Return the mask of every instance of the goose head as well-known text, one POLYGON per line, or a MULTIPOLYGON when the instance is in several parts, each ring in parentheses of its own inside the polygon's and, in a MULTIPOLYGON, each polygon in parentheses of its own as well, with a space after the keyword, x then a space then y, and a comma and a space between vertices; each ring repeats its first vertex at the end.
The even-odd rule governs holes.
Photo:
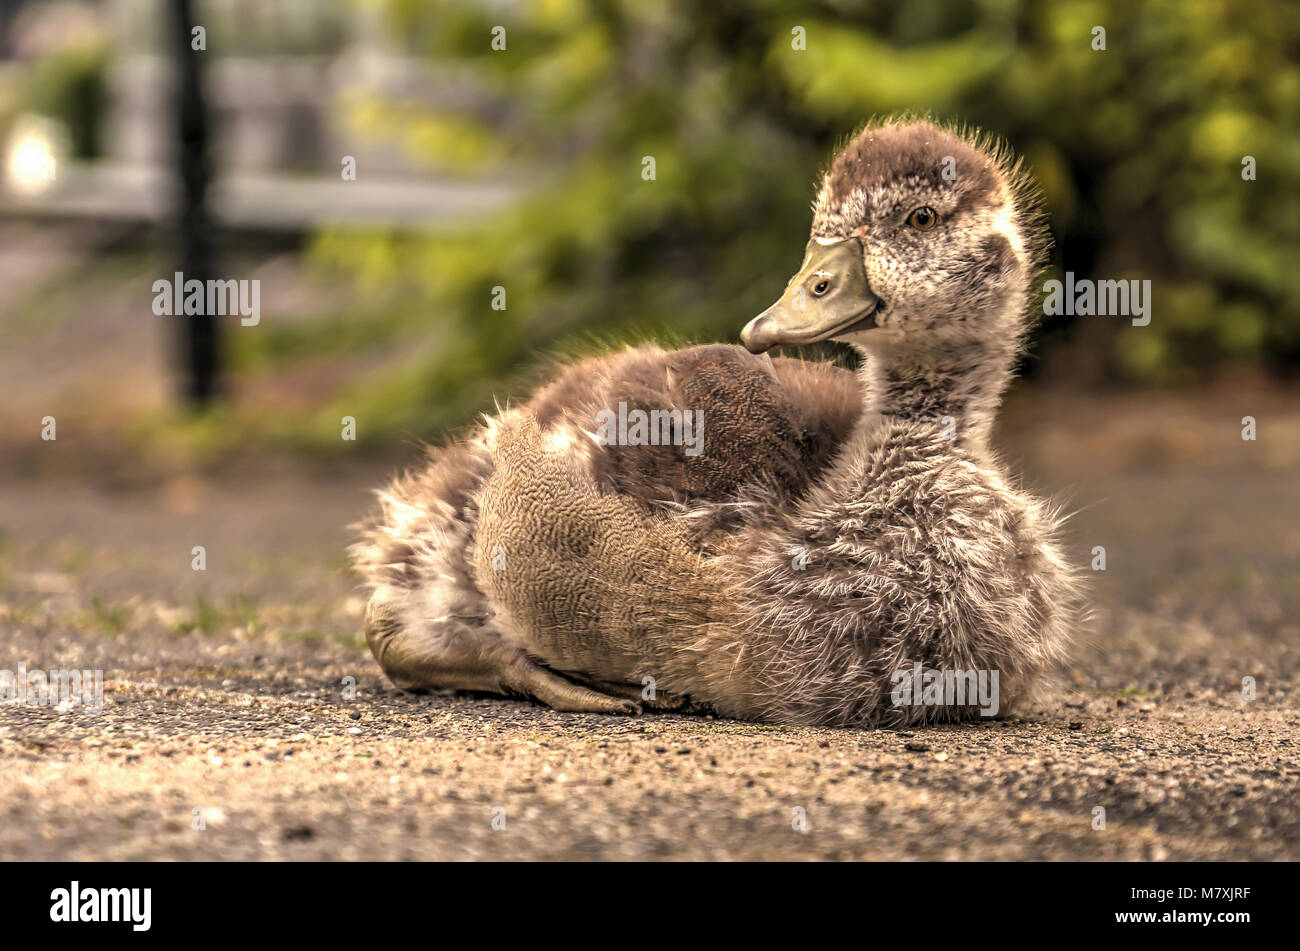
POLYGON ((966 343, 999 340, 1015 346, 1022 332, 1030 281, 1044 248, 1034 194, 1018 164, 1012 163, 1005 149, 979 137, 940 127, 928 121, 901 121, 868 126, 837 154, 823 178, 813 208, 815 217, 802 265, 776 303, 749 322, 741 334, 742 342, 752 352, 831 339, 843 340, 870 352, 891 346, 954 348, 966 343))

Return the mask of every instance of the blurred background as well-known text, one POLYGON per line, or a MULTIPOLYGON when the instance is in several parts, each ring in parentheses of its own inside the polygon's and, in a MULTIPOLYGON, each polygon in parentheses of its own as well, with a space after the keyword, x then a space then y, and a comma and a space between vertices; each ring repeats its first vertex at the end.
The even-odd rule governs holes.
POLYGON ((1212 550, 1195 537, 1128 558, 1124 579, 1144 599, 1154 578, 1178 575, 1194 599, 1214 597, 1194 568, 1220 573, 1226 558, 1247 591, 1292 577, 1296 551, 1293 487, 1300 447, 1295 387, 1300 343, 1300 8, 1289 0, 1178 2, 959 0, 692 3, 667 0, 100 0, 0 0, 0 444, 10 581, 30 610, 66 595, 96 623, 125 624, 140 596, 184 603, 178 626, 242 622, 262 587, 291 602, 296 567, 275 578, 264 562, 281 544, 309 576, 296 597, 328 605, 297 627, 353 635, 355 610, 342 552, 348 521, 366 511, 366 487, 499 399, 525 391, 546 359, 629 340, 734 341, 742 323, 776 297, 803 252, 815 179, 835 147, 868 117, 909 109, 980 126, 1010 139, 1042 184, 1055 240, 1054 275, 1152 281, 1152 321, 1057 316, 1038 328, 1001 422, 1003 447, 1020 477, 1082 508, 1080 560, 1115 527, 1154 517, 1195 532, 1222 517, 1225 531, 1212 550), (260 322, 155 316, 153 284, 173 275, 260 281, 260 322), (244 553, 219 574, 189 571, 185 529, 243 532, 244 553), (1259 522, 1279 563, 1253 568, 1243 525, 1259 522), (1258 419, 1258 440, 1240 438, 1246 415, 1258 419), (57 442, 41 438, 45 417, 57 419, 57 442), (643 179, 643 157, 655 158, 655 180, 643 179), (174 577, 158 564, 175 547, 174 577))

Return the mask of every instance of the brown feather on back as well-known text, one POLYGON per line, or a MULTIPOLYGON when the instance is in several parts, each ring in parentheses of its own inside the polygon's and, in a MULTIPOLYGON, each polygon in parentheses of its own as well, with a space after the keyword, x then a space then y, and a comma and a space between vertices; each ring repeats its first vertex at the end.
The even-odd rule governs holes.
POLYGON ((783 496, 797 496, 817 477, 850 431, 860 411, 861 397, 855 375, 834 366, 795 359, 755 356, 736 346, 708 345, 668 352, 645 345, 572 366, 524 406, 543 428, 567 424, 592 434, 597 428, 597 414, 603 410, 654 410, 702 411, 704 452, 690 456, 681 445, 611 445, 589 453, 591 474, 602 487, 647 503, 725 501, 747 485, 770 487, 783 496))

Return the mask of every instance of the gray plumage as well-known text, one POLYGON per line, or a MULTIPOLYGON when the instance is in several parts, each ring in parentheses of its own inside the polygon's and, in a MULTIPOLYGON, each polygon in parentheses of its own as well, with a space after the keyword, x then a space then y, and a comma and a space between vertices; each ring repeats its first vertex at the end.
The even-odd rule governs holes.
POLYGON ((899 706, 890 700, 893 673, 919 663, 929 670, 998 670, 1002 714, 1012 708, 1061 654, 1077 616, 1078 582, 1056 547, 1056 512, 1010 484, 988 445, 994 414, 1019 349, 1045 241, 1030 183, 1004 150, 980 139, 916 120, 870 126, 849 142, 826 173, 815 203, 810 258, 819 247, 859 246, 874 309, 869 322, 832 335, 857 347, 864 359, 859 373, 717 345, 667 352, 647 345, 571 366, 526 403, 496 414, 458 443, 432 451, 426 467, 393 482, 352 555, 372 591, 365 628, 373 653, 395 684, 409 689, 458 688, 531 696, 560 709, 620 712, 692 701, 730 716, 779 722, 842 725, 921 722, 975 716, 973 705, 899 706), (703 410, 704 452, 692 457, 680 446, 602 446, 595 439, 597 414, 620 404, 648 410, 703 410), (933 209, 939 224, 922 231, 907 222, 916 207, 933 209), (653 677, 653 701, 642 687, 653 677))

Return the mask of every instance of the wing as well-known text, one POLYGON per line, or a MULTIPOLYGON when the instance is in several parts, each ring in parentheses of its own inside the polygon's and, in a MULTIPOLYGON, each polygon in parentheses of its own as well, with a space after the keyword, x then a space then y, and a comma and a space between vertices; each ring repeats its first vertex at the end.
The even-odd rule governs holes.
POLYGON ((753 355, 738 346, 708 345, 673 351, 644 346, 573 365, 534 396, 527 406, 544 431, 568 428, 599 485, 647 502, 724 502, 735 498, 746 486, 774 488, 783 497, 798 497, 828 464, 860 414, 861 396, 855 375, 829 364, 753 355), (662 441, 664 413, 669 421, 691 419, 699 428, 679 426, 677 442, 658 446, 636 438, 637 410, 658 423, 641 431, 650 441, 662 441), (604 420, 607 435, 610 421, 627 420, 630 440, 616 439, 602 449, 575 430, 598 435, 604 420))

